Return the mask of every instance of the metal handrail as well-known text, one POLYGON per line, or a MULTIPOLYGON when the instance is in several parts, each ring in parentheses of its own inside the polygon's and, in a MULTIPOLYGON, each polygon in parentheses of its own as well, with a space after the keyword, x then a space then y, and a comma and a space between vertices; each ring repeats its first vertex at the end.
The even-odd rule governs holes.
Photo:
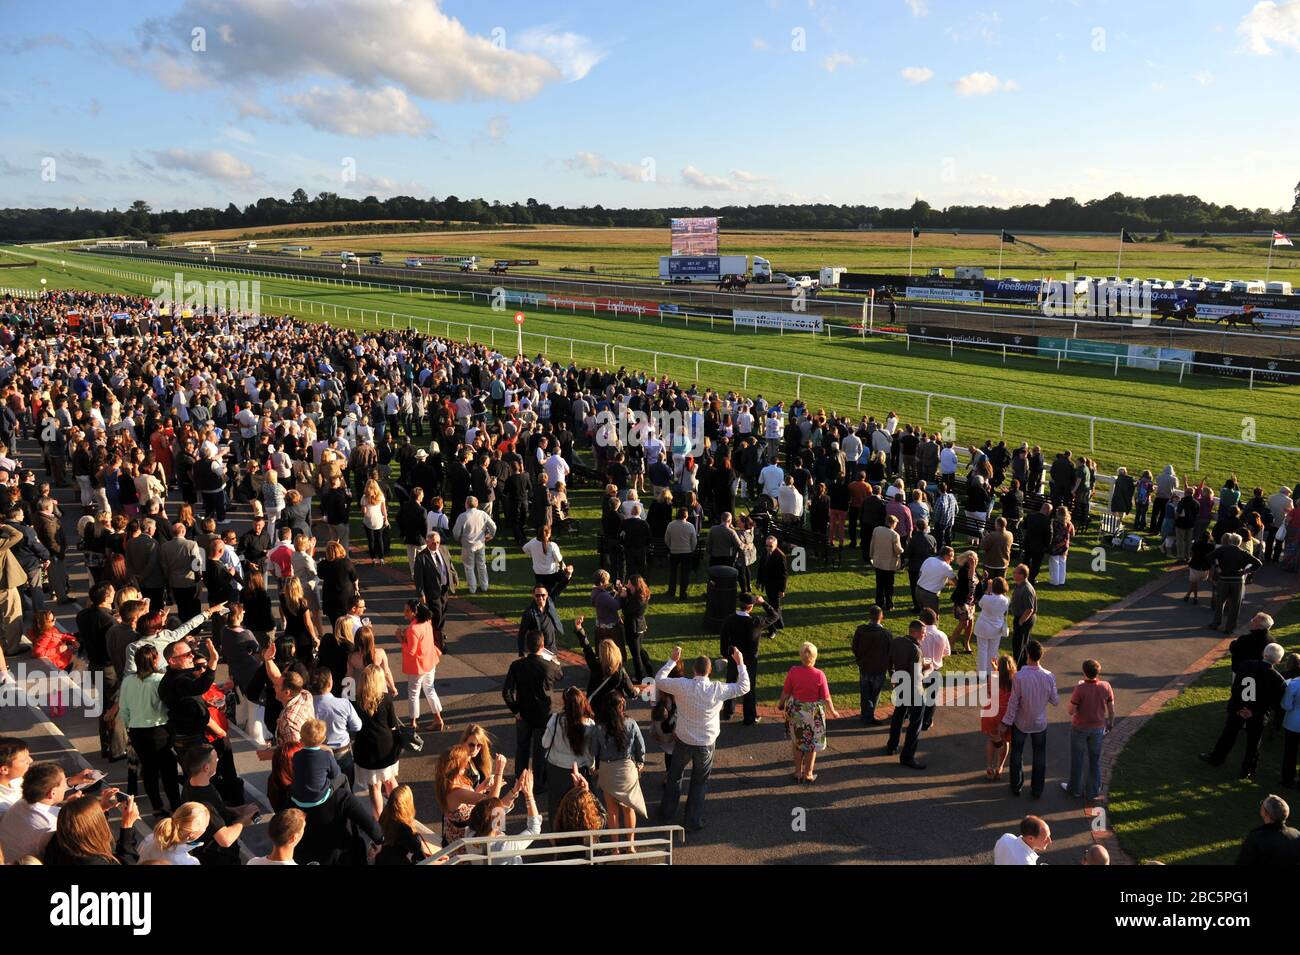
POLYGON ((418 864, 424 865, 501 864, 504 859, 522 858, 524 865, 594 865, 634 861, 641 863, 649 861, 672 866, 675 837, 685 837, 685 830, 680 825, 662 825, 637 828, 602 829, 596 831, 544 833, 536 835, 465 837, 452 842, 418 864), (521 840, 530 840, 529 848, 521 850, 493 850, 494 845, 509 844, 521 840), (625 851, 635 847, 635 853, 625 851))

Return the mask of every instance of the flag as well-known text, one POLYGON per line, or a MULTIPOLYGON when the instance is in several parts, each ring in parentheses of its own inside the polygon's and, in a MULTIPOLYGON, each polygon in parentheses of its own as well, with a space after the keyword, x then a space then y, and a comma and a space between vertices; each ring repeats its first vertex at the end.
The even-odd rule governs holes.
POLYGON ((1012 234, 1003 230, 1001 232, 1001 241, 1007 243, 1015 244, 1017 241, 1016 237, 1012 234))
POLYGON ((1295 244, 1284 234, 1275 230, 1273 231, 1272 246, 1292 246, 1295 244))
POLYGON ((913 238, 919 237, 921 232, 920 228, 914 225, 912 228, 912 234, 913 238))
POLYGON ((1121 229, 1121 239, 1122 243, 1136 243, 1137 241, 1136 237, 1125 229, 1121 229))

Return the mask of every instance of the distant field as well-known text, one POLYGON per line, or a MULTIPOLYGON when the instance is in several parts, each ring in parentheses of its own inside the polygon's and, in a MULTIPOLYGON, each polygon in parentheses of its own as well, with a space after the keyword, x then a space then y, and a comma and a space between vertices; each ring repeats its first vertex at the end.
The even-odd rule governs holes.
MULTIPOLYGON (((669 253, 669 229, 602 229, 547 226, 530 229, 383 235, 365 239, 355 236, 312 237, 304 241, 313 246, 312 253, 364 246, 366 250, 382 250, 391 260, 419 254, 475 254, 485 258, 538 258, 540 271, 567 269, 629 275, 657 275, 657 257, 669 253)), ((722 252, 769 257, 777 271, 813 273, 823 265, 844 266, 857 271, 907 271, 909 231, 818 232, 814 231, 722 231, 722 252)), ((1193 274, 1225 279, 1264 278, 1268 248, 1266 237, 1223 236, 1206 238, 1182 235, 1174 241, 1125 244, 1120 269, 1124 276, 1180 278, 1193 274)), ((1003 245, 1003 276, 1008 277, 1062 276, 1066 271, 1097 276, 1115 273, 1118 236, 1021 236, 1024 242, 1003 245), (1044 248, 1045 253, 1030 249, 1025 242, 1044 248)), ((913 272, 923 274, 929 267, 984 266, 992 277, 997 271, 998 236, 923 231, 914 247, 913 272)), ((1270 278, 1300 284, 1300 255, 1293 249, 1276 249, 1270 278)), ((217 238, 213 233, 171 236, 175 243, 192 238, 217 238)), ((285 242, 292 234, 292 227, 284 227, 285 242)))
MULTIPOLYGON (((1098 416, 1238 438, 1248 417, 1254 420, 1257 442, 1291 446, 1299 444, 1295 423, 1300 417, 1300 386, 1266 385, 1250 391, 1238 380, 1197 378, 1180 385, 1174 375, 1124 368, 1119 378, 1103 366, 1065 362, 1059 371, 1049 359, 1010 357, 1005 365, 996 353, 967 351, 950 358, 947 348, 905 347, 904 343, 725 331, 629 318, 585 316, 528 309, 525 346, 532 353, 548 346, 551 357, 569 358, 568 344, 542 337, 583 339, 594 344, 574 346, 573 359, 586 364, 605 361, 604 342, 619 345, 616 364, 655 371, 651 349, 690 358, 660 358, 656 369, 685 381, 696 381, 695 355, 700 357, 699 384, 793 398, 795 374, 819 375, 863 383, 862 412, 880 414, 894 408, 907 420, 926 421, 926 396, 895 393, 887 388, 919 389, 954 396, 930 401, 928 424, 937 429, 950 417, 960 443, 996 438, 1003 423, 1007 440, 1039 443, 1049 451, 1069 447, 1082 454, 1089 449, 1089 422, 1045 413, 1009 411, 1003 422, 998 408, 972 404, 971 399, 1098 416), (745 363, 784 371, 749 373, 716 362, 745 363)), ((464 337, 464 323, 480 326, 478 341, 495 328, 495 344, 508 350, 514 338, 511 314, 431 295, 398 295, 389 291, 323 285, 294 280, 262 278, 262 296, 292 296, 314 305, 282 308, 318 320, 338 307, 340 323, 374 323, 374 311, 415 316, 434 332, 464 337)), ((1107 468, 1154 469, 1173 462, 1181 475, 1191 468, 1196 446, 1193 438, 1099 423, 1092 454, 1107 468)), ((1204 441, 1199 474, 1219 483, 1232 472, 1249 485, 1294 484, 1299 463, 1297 454, 1204 441)), ((68 269, 5 270, 6 284, 35 288, 42 274, 56 287, 105 287, 147 295, 149 285, 114 278, 76 266, 77 262, 171 278, 175 266, 70 255, 68 269)), ((812 406, 855 412, 859 388, 805 379, 800 393, 812 406)), ((228 279, 226 274, 186 268, 186 278, 228 279)))

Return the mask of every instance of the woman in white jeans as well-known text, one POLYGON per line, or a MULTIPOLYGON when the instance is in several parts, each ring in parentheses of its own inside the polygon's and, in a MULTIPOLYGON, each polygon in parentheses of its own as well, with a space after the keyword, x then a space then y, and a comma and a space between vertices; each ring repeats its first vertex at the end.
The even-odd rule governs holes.
POLYGON ((1057 507, 1053 515, 1049 562, 1049 580, 1053 586, 1064 586, 1066 579, 1066 566, 1070 543, 1075 531, 1068 511, 1063 507, 1057 507))
POLYGON ((978 602, 979 612, 973 630, 977 641, 977 672, 988 675, 997 659, 1000 644, 1008 631, 1006 617, 1009 608, 1008 587, 1005 578, 995 577, 989 579, 989 591, 978 602))
POLYGON ((436 669, 442 655, 435 638, 432 610, 421 601, 413 599, 407 601, 404 614, 408 622, 407 626, 399 629, 397 635, 402 647, 402 669, 407 678, 407 692, 410 709, 409 719, 412 729, 417 729, 421 692, 426 696, 434 715, 433 730, 440 731, 446 726, 442 717, 442 706, 435 688, 436 669))

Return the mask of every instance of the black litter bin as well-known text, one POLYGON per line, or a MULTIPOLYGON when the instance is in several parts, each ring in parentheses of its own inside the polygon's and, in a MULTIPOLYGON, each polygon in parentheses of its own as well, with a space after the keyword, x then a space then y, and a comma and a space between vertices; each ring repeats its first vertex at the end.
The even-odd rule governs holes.
POLYGON ((736 612, 738 592, 738 570, 732 565, 716 565, 710 567, 706 598, 705 619, 706 626, 719 626, 730 616, 736 612))

